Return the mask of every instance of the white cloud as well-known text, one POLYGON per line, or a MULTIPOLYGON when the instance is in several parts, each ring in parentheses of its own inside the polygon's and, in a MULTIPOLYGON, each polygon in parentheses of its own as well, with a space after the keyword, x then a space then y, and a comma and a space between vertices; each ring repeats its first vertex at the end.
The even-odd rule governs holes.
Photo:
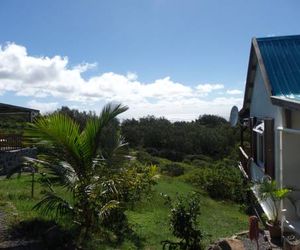
POLYGON ((232 95, 239 95, 243 93, 243 91, 236 89, 232 89, 234 90, 227 90, 226 93, 232 95))
POLYGON ((127 77, 130 81, 134 81, 137 80, 138 77, 136 73, 130 72, 127 73, 127 77))
POLYGON ((196 86, 197 91, 202 94, 207 94, 215 90, 223 89, 224 87, 224 85, 220 84, 211 84, 208 83, 204 84, 200 84, 196 86))
POLYGON ((97 67, 97 63, 84 63, 80 64, 74 67, 74 69, 76 69, 83 73, 84 72, 86 71, 97 67))
POLYGON ((59 107, 59 103, 57 102, 49 102, 51 103, 45 102, 39 102, 35 100, 30 100, 32 101, 27 102, 27 106, 34 109, 40 110, 41 113, 45 113, 50 112, 55 110, 59 107))
POLYGON ((240 98, 215 98, 210 96, 210 100, 204 100, 205 96, 213 95, 213 91, 217 90, 224 89, 224 85, 220 84, 203 84, 193 87, 174 81, 168 76, 149 83, 140 82, 136 73, 129 72, 125 75, 111 72, 95 75, 86 79, 82 77, 82 73, 86 72, 90 68, 96 67, 96 64, 83 63, 74 67, 70 67, 68 58, 60 56, 48 57, 40 57, 28 55, 26 48, 22 46, 14 44, 8 44, 0 49, 0 94, 4 94, 9 91, 13 92, 18 96, 25 96, 42 99, 43 102, 33 100, 27 104, 31 107, 47 112, 55 109, 63 102, 71 101, 73 105, 77 105, 83 108, 100 107, 96 106, 110 101, 121 102, 129 106, 130 110, 126 113, 126 117, 140 117, 150 114, 158 116, 165 116, 171 119, 195 119, 199 114, 208 113, 218 114, 227 117, 232 105, 237 105, 241 104, 240 98), (56 98, 57 102, 49 102, 47 97, 52 97, 56 98))

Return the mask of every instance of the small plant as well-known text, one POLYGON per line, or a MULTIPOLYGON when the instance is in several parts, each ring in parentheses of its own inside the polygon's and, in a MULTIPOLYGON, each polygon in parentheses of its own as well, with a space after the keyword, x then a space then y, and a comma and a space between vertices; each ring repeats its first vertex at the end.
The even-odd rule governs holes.
POLYGON ((278 188, 276 181, 271 179, 272 178, 268 177, 263 179, 263 180, 259 185, 259 194, 261 199, 264 200, 270 199, 272 201, 270 205, 271 209, 271 215, 270 222, 274 225, 278 225, 280 224, 279 217, 279 202, 285 198, 286 198, 289 193, 290 191, 291 193, 291 189, 285 188, 278 188))
MULTIPOLYGON (((201 231, 198 227, 197 219, 200 214, 200 202, 199 197, 195 195, 192 195, 187 197, 177 197, 176 202, 172 206, 170 214, 170 225, 173 235, 181 240, 178 242, 173 242, 168 240, 162 241, 163 249, 173 250, 177 249, 184 250, 197 250, 202 249, 201 242, 203 235, 201 231)), ((166 202, 168 204, 173 204, 169 196, 165 196, 166 202)))

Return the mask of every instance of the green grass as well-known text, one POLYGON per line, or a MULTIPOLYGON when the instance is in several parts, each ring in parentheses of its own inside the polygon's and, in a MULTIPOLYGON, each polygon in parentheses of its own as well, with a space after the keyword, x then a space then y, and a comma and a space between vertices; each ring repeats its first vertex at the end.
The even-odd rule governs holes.
MULTIPOLYGON (((155 187, 151 198, 140 203, 131 210, 127 211, 130 225, 138 237, 130 240, 128 238, 120 247, 104 245, 99 245, 99 249, 161 249, 161 240, 175 240, 169 229, 169 209, 160 193, 168 194, 173 199, 177 194, 184 195, 197 190, 192 186, 184 182, 178 178, 166 177, 161 177, 155 187)), ((231 203, 213 200, 203 193, 201 195, 201 215, 199 219, 199 224, 202 231, 213 236, 211 238, 207 238, 205 242, 222 237, 230 236, 240 231, 247 229, 247 216, 239 211, 239 206, 235 204, 231 203)), ((14 220, 25 220, 37 217, 45 218, 32 208, 39 200, 43 196, 42 192, 43 188, 37 183, 35 186, 35 198, 31 198, 31 175, 22 175, 21 178, 14 177, 8 180, 4 179, 0 180, 0 209, 7 211, 14 220)), ((58 192, 64 192, 62 189, 58 188, 58 192)))
MULTIPOLYGON (((0 209, 4 210, 7 215, 9 220, 19 221, 24 220, 29 220, 35 218, 48 219, 52 219, 42 215, 37 211, 32 208, 40 201, 44 194, 45 188, 38 182, 39 178, 39 174, 35 174, 34 196, 32 199, 31 194, 31 174, 23 173, 20 178, 16 175, 8 179, 1 177, 0 182, 0 209)), ((72 194, 68 194, 65 190, 60 187, 56 187, 55 191, 61 194, 64 194, 65 197, 70 198, 72 194)), ((60 222, 63 223, 63 220, 60 222)))

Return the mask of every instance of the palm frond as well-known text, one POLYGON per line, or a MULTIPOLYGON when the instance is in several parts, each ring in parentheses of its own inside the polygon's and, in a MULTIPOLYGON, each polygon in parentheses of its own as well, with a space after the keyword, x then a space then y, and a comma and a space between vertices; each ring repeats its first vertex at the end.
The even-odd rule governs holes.
POLYGON ((120 203, 119 201, 115 200, 110 200, 110 201, 106 203, 106 204, 102 206, 98 214, 99 218, 102 219, 106 216, 108 216, 111 210, 118 207, 120 203))
POLYGON ((61 161, 58 165, 52 165, 50 168, 52 176, 51 180, 52 179, 55 180, 71 191, 73 191, 75 187, 77 180, 78 182, 78 177, 74 169, 69 163, 61 161))
POLYGON ((124 139, 121 135, 118 127, 114 126, 112 126, 101 138, 101 152, 106 162, 106 165, 110 167, 111 170, 114 166, 118 168, 123 165, 124 161, 129 158, 128 157, 128 151, 127 144, 124 139))
POLYGON ((86 163, 91 163, 96 156, 99 149, 101 133, 104 127, 118 115, 126 111, 128 108, 127 106, 123 106, 120 104, 115 105, 110 103, 105 106, 102 110, 99 117, 89 120, 85 128, 81 134, 80 140, 81 144, 81 150, 83 153, 84 159, 86 163))
POLYGON ((61 156, 61 158, 66 159, 70 164, 75 165, 81 160, 81 157, 79 143, 79 136, 80 134, 79 125, 70 118, 61 114, 57 113, 55 114, 38 118, 34 123, 30 125, 30 128, 25 131, 25 138, 34 144, 43 145, 52 145, 56 150, 56 156, 61 156))
POLYGON ((114 180, 106 180, 108 181, 103 181, 101 184, 101 196, 106 197, 104 196, 108 196, 108 197, 112 195, 112 194, 117 196, 119 193, 118 191, 114 180))
POLYGON ((49 174, 50 174, 48 178, 46 179, 52 183, 59 183, 61 184, 68 189, 72 191, 74 190, 75 184, 78 179, 77 173, 76 172, 72 166, 68 163, 63 161, 53 161, 55 162, 50 161, 50 162, 25 156, 23 159, 26 162, 36 165, 41 165, 45 167, 50 170, 49 174))
POLYGON ((33 208, 34 210, 38 210, 44 215, 49 215, 54 211, 55 211, 55 215, 56 217, 68 215, 73 213, 73 208, 68 201, 59 196, 54 193, 50 192, 48 192, 41 201, 36 204, 33 208))

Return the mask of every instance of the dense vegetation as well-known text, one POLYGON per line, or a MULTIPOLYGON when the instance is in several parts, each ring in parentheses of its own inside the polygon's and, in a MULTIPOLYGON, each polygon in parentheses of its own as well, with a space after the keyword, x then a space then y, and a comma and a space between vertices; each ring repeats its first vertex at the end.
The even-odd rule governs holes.
MULTIPOLYGON (((238 137, 237 131, 231 128, 226 120, 218 116, 205 115, 192 122, 171 122, 163 118, 148 117, 137 120, 126 120, 121 123, 116 119, 117 115, 127 109, 121 106, 106 106, 98 117, 95 113, 81 112, 64 107, 48 115, 38 119, 27 133, 39 149, 39 161, 35 161, 34 165, 39 175, 36 179, 35 198, 29 199, 29 175, 22 176, 20 180, 13 178, 12 183, 15 187, 22 186, 22 191, 15 188, 7 192, 0 192, 3 210, 12 205, 18 214, 17 221, 27 221, 41 227, 36 218, 55 221, 61 236, 70 240, 59 239, 55 242, 65 241, 71 245, 78 244, 87 249, 158 249, 164 246, 170 249, 199 249, 211 240, 229 235, 243 229, 246 224, 246 216, 239 211, 239 206, 231 202, 244 203, 244 187, 239 171, 236 167, 236 155, 235 146, 238 137)), ((37 230, 35 237, 44 239, 43 230, 37 230)), ((1 181, 0 186, 9 187, 9 181, 1 181)), ((53 224, 46 222, 45 230, 53 228, 53 224)))
POLYGON ((238 140, 238 135, 236 130, 231 128, 226 120, 220 117, 212 115, 203 115, 194 121, 188 122, 176 122, 172 123, 164 118, 156 118, 151 116, 139 119, 139 120, 132 119, 123 121, 121 126, 123 134, 131 147, 141 147, 146 149, 150 154, 161 157, 167 158, 174 161, 182 161, 186 156, 197 158, 197 155, 205 155, 217 159, 221 159, 228 156, 230 154, 238 140))
MULTIPOLYGON (((157 118, 153 116, 144 117, 138 120, 134 119, 127 119, 121 122, 121 133, 131 148, 142 148, 152 155, 169 159, 173 161, 181 161, 187 158, 192 160, 207 156, 216 159, 221 159, 230 155, 235 148, 236 144, 239 140, 239 134, 237 129, 231 128, 229 123, 224 118, 214 115, 201 115, 198 119, 189 122, 183 121, 171 122, 165 118, 157 118)), ((70 117, 78 123, 82 129, 88 119, 96 114, 92 112, 81 112, 75 109, 70 109, 67 107, 63 107, 54 112, 64 114, 70 117)), ((115 120, 115 127, 120 124, 115 120)))

